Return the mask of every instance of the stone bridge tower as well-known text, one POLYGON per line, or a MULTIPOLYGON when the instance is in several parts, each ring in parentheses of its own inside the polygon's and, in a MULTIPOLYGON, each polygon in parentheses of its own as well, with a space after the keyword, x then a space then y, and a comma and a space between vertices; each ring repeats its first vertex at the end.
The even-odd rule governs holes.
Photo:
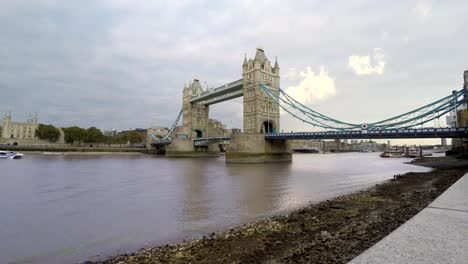
POLYGON ((280 68, 276 60, 273 68, 263 49, 257 48, 254 59, 248 59, 245 57, 242 67, 243 71, 243 125, 244 129, 242 134, 231 135, 230 142, 226 150, 226 162, 231 163, 251 163, 274 162, 289 162, 293 159, 290 145, 287 140, 266 140, 264 134, 270 132, 280 132, 280 113, 278 105, 275 104, 259 85, 261 81, 274 95, 279 96, 280 92, 280 68))
POLYGON ((202 87, 198 79, 194 79, 194 81, 184 88, 183 93, 183 133, 187 135, 190 138, 203 137, 207 130, 209 111, 209 106, 206 106, 200 103, 194 104, 189 103, 191 97, 199 95, 204 92, 202 87))
POLYGON ((280 114, 279 108, 261 88, 259 82, 263 83, 275 94, 279 97, 280 79, 280 69, 276 59, 273 68, 269 61, 263 49, 257 48, 254 60, 245 58, 242 66, 243 86, 243 123, 244 133, 254 134, 257 133, 280 132, 279 114, 280 114))

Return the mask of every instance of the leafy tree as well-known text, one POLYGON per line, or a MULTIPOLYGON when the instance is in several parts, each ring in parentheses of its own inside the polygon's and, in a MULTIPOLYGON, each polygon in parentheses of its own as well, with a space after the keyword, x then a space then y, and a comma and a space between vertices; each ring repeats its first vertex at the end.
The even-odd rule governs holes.
POLYGON ((105 137, 102 132, 98 128, 94 127, 91 127, 86 130, 86 142, 95 143, 99 143, 104 142, 105 138, 105 137))
POLYGON ((64 129, 65 137, 65 142, 73 144, 73 143, 78 142, 82 142, 86 139, 87 135, 86 130, 82 128, 75 126, 71 127, 69 127, 64 129))
POLYGON ((126 140, 133 144, 138 143, 144 142, 143 141, 144 139, 142 135, 139 133, 133 130, 125 133, 125 136, 126 140))
POLYGON ((60 136, 60 132, 59 129, 58 129, 52 125, 49 125, 39 124, 38 128, 36 130, 36 136, 37 134, 38 138, 48 140, 51 142, 53 142, 57 141, 60 136))

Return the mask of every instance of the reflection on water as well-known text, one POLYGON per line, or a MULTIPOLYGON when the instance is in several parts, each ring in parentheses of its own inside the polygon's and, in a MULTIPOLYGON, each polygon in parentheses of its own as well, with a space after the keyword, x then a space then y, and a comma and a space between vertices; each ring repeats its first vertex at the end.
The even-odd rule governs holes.
POLYGON ((0 188, 0 263, 70 263, 87 260, 98 255, 107 255, 151 245, 166 243, 215 231, 255 219, 262 216, 296 208, 310 202, 316 202, 365 188, 390 178, 395 174, 411 171, 425 171, 425 168, 404 164, 405 159, 380 159, 376 153, 347 153, 349 154, 295 155, 292 163, 273 164, 225 164, 224 158, 172 159, 147 155, 122 154, 114 155, 50 155, 30 154, 20 161, 0 160, 1 181, 0 188))

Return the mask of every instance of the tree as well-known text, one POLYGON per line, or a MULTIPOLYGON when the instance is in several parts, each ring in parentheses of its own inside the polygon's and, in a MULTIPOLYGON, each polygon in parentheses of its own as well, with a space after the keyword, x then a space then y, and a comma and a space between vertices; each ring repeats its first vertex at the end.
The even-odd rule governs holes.
POLYGON ((119 134, 118 137, 120 142, 119 143, 123 141, 123 143, 129 142, 132 144, 139 143, 143 142, 144 138, 141 134, 133 130, 119 134))
POLYGON ((93 143, 100 143, 104 142, 105 138, 102 132, 98 128, 94 127, 91 127, 86 130, 86 142, 93 143))
POLYGON ((127 135, 128 139, 128 141, 132 144, 139 143, 143 142, 144 138, 143 137, 140 133, 137 132, 132 130, 133 131, 129 131, 127 135))
POLYGON ((60 136, 60 132, 59 129, 58 129, 52 125, 48 125, 40 124, 39 125, 35 132, 36 132, 37 137, 40 139, 48 140, 51 142, 56 142, 60 136))
POLYGON ((83 142, 86 138, 87 134, 85 129, 75 126, 71 127, 69 127, 64 129, 65 137, 65 142, 73 144, 73 143, 78 142, 78 143, 83 142))

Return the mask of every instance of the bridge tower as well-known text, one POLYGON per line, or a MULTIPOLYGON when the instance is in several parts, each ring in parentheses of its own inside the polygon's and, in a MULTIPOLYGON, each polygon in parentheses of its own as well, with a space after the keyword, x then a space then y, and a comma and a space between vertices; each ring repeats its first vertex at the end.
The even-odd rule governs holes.
POLYGON ((203 93, 203 89, 198 79, 194 79, 188 86, 184 87, 183 94, 183 133, 187 135, 190 138, 194 138, 201 137, 205 136, 207 129, 209 113, 209 106, 199 103, 195 104, 191 104, 190 101, 191 97, 199 95, 203 93))
POLYGON ((244 56, 244 61, 242 66, 243 86, 243 124, 244 132, 249 134, 275 132, 280 131, 279 113, 279 108, 261 88, 259 82, 263 83, 275 94, 279 97, 280 79, 280 68, 276 59, 273 67, 262 48, 257 48, 254 59, 248 59, 244 56))
POLYGON ((226 154, 226 162, 231 163, 251 163, 274 162, 288 162, 292 160, 292 153, 290 143, 286 140, 269 140, 265 139, 265 132, 280 132, 279 108, 261 88, 259 82, 264 83, 269 90, 279 97, 280 91, 280 68, 276 59, 273 67, 262 48, 257 48, 254 59, 248 59, 244 56, 244 61, 242 66, 243 84, 243 133, 239 134, 231 135, 230 143, 227 147, 226 154))
POLYGON ((198 79, 194 79, 188 86, 184 87, 183 94, 183 98, 182 133, 188 136, 186 137, 173 137, 171 144, 165 147, 165 155, 168 157, 195 157, 218 156, 220 151, 218 145, 214 144, 207 146, 194 146, 193 138, 207 137, 208 126, 209 106, 201 103, 190 103, 190 99, 194 96, 197 96, 203 93, 204 91, 198 79))

